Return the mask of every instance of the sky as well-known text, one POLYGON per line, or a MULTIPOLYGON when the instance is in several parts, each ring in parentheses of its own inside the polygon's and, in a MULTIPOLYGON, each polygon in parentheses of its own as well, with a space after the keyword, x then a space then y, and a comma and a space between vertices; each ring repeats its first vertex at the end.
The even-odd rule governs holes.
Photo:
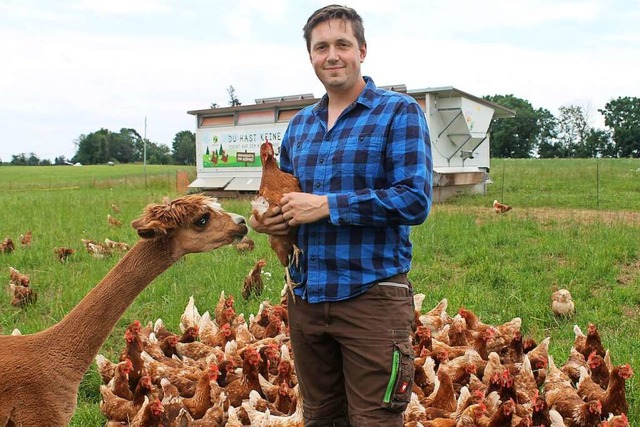
MULTIPOLYGON (((228 87, 233 86, 242 105, 254 104, 255 99, 309 93, 319 97, 325 94, 312 69, 301 30, 311 12, 331 2, 308 0, 0 0, 0 160, 7 162, 16 154, 35 153, 40 159, 73 158, 78 138, 102 128, 117 132, 122 128, 133 128, 154 143, 171 146, 176 132, 196 129, 195 118, 186 111, 229 105, 228 87)), ((598 110, 617 97, 640 96, 640 1, 498 0, 353 0, 346 3, 363 17, 368 51, 361 70, 379 85, 404 84, 410 89, 450 86, 477 96, 512 94, 556 115, 560 106, 578 105, 586 111, 593 127, 605 127, 598 110)))

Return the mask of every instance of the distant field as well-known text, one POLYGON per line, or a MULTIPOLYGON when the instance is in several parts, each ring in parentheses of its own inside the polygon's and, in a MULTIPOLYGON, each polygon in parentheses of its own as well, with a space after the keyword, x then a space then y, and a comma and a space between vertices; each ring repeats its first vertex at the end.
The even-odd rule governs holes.
POLYGON ((18 191, 29 189, 51 190, 58 189, 113 187, 137 188, 145 185, 145 171, 147 186, 167 186, 175 183, 177 171, 187 171, 191 180, 195 179, 196 171, 195 166, 157 165, 126 164, 112 166, 102 165, 80 166, 0 166, 0 190, 18 191))
MULTIPOLYGON (((426 223, 413 229, 414 257, 411 276, 416 292, 426 293, 423 309, 428 310, 444 297, 448 298, 450 315, 463 306, 474 310, 485 323, 498 324, 519 315, 524 335, 539 340, 551 336, 551 351, 557 363, 565 363, 573 342, 573 324, 585 330, 589 322, 596 323, 615 364, 629 363, 638 372, 640 368, 640 160, 493 160, 487 194, 463 196, 435 205, 426 223), (572 291, 578 311, 571 319, 555 318, 550 309, 551 290, 564 287, 572 291), (490 205, 495 198, 515 206, 506 215, 495 215, 490 205)), ((13 254, 0 254, 0 276, 7 286, 11 266, 29 275, 40 297, 35 305, 22 310, 10 306, 7 292, 0 292, 0 334, 9 334, 15 327, 28 334, 59 322, 121 258, 94 259, 83 249, 81 239, 116 240, 134 244, 138 238, 129 224, 147 204, 160 202, 163 196, 176 197, 175 172, 185 170, 195 179, 195 169, 147 165, 147 186, 141 165, 70 167, 0 167, 0 238, 18 236, 28 230, 33 230, 33 245, 27 249, 19 246, 13 254), (52 251, 55 246, 70 246, 77 251, 65 265, 55 260, 52 251), (124 226, 114 229, 106 221, 107 213, 123 220, 124 226), (111 205, 118 204, 120 212, 112 212, 111 205)), ((170 329, 176 329, 189 296, 193 295, 201 313, 214 307, 222 290, 235 296, 237 310, 246 316, 257 312, 261 299, 278 300, 284 273, 263 235, 251 233, 257 248, 249 254, 239 255, 233 247, 187 256, 154 281, 131 305, 100 352, 113 360, 123 348, 124 328, 136 318, 144 323, 161 317, 170 329), (239 293, 243 279, 258 258, 267 260, 266 290, 262 297, 244 301, 239 293)), ((81 386, 78 409, 71 425, 75 427, 105 425, 98 407, 100 380, 93 365, 81 386)), ((640 418, 640 383, 636 375, 627 383, 631 425, 638 425, 640 418)), ((227 210, 250 215, 249 200, 221 200, 227 210)))

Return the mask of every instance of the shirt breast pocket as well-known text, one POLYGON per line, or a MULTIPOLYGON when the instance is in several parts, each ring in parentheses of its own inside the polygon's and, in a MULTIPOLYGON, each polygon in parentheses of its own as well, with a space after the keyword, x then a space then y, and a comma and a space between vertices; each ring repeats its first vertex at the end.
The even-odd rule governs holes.
POLYGON ((336 161, 340 166, 340 173, 345 176, 363 177, 370 178, 374 177, 382 168, 384 159, 384 137, 379 135, 361 134, 354 138, 349 138, 344 145, 337 147, 336 154, 336 161))

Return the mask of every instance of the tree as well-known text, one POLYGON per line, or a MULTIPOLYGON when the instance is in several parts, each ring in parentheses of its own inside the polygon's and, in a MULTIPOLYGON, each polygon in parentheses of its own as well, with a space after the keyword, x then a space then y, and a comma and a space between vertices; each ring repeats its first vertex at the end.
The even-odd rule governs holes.
POLYGON ((18 166, 26 166, 27 164, 27 158, 25 153, 21 153, 16 155, 12 155, 12 159, 10 163, 11 165, 18 166))
POLYGON ((541 137, 553 133, 553 115, 545 109, 535 110, 529 102, 511 95, 494 95, 483 98, 515 111, 517 115, 513 118, 497 119, 492 124, 490 153, 492 157, 511 158, 527 158, 532 157, 541 141, 541 137))
POLYGON ((196 134, 188 130, 184 130, 177 133, 174 138, 172 143, 173 155, 174 164, 187 165, 196 165, 196 134))
POLYGON ((559 107, 558 131, 558 140, 562 148, 563 157, 585 157, 584 143, 589 130, 588 120, 586 112, 579 106, 569 105, 571 106, 563 106, 559 107))
POLYGON ((86 164, 104 164, 110 161, 115 161, 121 163, 129 163, 138 161, 142 161, 144 145, 142 139, 139 134, 135 129, 127 128, 122 128, 118 133, 112 132, 107 129, 103 129, 86 135, 81 135, 75 143, 77 147, 77 152, 71 161, 86 164))
POLYGON ((596 158, 605 157, 616 157, 616 149, 609 132, 602 129, 595 129, 591 128, 588 132, 585 138, 584 144, 584 148, 583 148, 588 155, 587 157, 592 157, 596 158))
POLYGON ((537 138, 536 147, 536 153, 538 157, 545 158, 551 158, 560 157, 559 153, 557 152, 558 148, 555 143, 557 134, 557 120, 551 112, 545 109, 538 109, 538 123, 540 126, 540 131, 537 138))
POLYGON ((227 90, 230 99, 229 100, 229 105, 233 107, 234 106, 238 106, 242 105, 238 98, 236 97, 235 93, 235 89, 231 84, 227 90))
POLYGON ((610 128, 613 133, 612 138, 615 145, 616 154, 621 157, 629 157, 640 158, 640 98, 636 97, 620 97, 608 102, 603 109, 598 110, 605 118, 605 125, 610 128))
POLYGON ((147 164, 171 164, 172 162, 171 149, 165 144, 157 144, 146 140, 147 160, 147 164))
POLYGON ((54 165, 63 165, 67 164, 68 161, 63 154, 60 156, 55 158, 54 161, 54 165))

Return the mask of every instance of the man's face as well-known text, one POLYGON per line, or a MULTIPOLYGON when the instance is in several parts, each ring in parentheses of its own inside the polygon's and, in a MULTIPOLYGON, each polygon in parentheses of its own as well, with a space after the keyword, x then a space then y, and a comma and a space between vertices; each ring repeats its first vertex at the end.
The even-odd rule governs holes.
POLYGON ((333 19, 319 24, 312 29, 310 43, 310 57, 315 73, 319 79, 328 90, 334 90, 347 91, 355 86, 361 79, 360 67, 366 55, 366 45, 359 46, 356 38, 353 33, 351 22, 339 19, 333 19))

